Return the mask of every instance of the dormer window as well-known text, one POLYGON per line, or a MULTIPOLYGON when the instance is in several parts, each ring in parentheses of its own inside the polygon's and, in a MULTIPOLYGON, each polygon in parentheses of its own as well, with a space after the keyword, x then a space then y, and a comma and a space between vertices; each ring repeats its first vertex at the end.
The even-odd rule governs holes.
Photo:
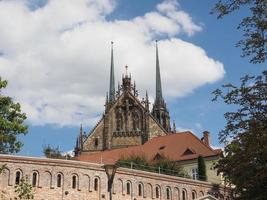
POLYGON ((189 148, 187 148, 183 154, 184 155, 190 155, 195 154, 195 151, 193 149, 189 148))
POLYGON ((163 156, 162 156, 158 153, 157 153, 154 158, 154 160, 160 160, 164 158, 163 156))
POLYGON ((162 146, 158 149, 161 150, 162 150, 166 147, 164 146, 162 146))

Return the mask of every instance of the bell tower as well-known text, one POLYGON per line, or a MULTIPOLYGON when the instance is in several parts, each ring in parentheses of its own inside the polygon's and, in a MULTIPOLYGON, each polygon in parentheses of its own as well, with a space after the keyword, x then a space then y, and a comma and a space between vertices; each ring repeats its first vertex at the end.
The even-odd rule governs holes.
POLYGON ((153 105, 152 114, 159 124, 168 132, 172 131, 171 130, 170 125, 170 118, 169 113, 162 95, 161 77, 160 74, 159 58, 158 51, 158 43, 156 40, 156 96, 155 101, 153 105))

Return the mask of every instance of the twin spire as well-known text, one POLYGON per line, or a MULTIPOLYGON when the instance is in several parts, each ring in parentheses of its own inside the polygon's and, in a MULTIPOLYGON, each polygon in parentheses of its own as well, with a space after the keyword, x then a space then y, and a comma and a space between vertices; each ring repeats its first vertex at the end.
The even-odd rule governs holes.
POLYGON ((161 79, 160 72, 159 59, 158 50, 158 46, 157 42, 158 42, 156 39, 156 97, 155 102, 162 102, 162 92, 161 79))
POLYGON ((109 94, 109 103, 113 103, 115 100, 115 84, 114 69, 114 65, 113 50, 113 42, 111 42, 111 60, 110 75, 110 79, 109 94))
MULTIPOLYGON (((113 40, 111 43, 111 59, 110 76, 110 80, 108 97, 107 101, 110 103, 116 102, 115 101, 116 96, 115 87, 115 82, 114 69, 114 65, 113 48, 113 40)), ((156 97, 155 102, 161 103, 163 99, 162 96, 162 91, 161 80, 160 69, 159 60, 157 39, 156 41, 156 97)))

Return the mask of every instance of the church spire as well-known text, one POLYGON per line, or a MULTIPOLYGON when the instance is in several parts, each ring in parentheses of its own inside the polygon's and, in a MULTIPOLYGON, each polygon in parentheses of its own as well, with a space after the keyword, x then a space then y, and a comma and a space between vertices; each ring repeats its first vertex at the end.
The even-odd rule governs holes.
POLYGON ((111 43, 111 61, 110 74, 110 78, 109 93, 109 103, 113 103, 115 100, 115 85, 114 70, 114 66, 113 51, 113 40, 111 43))
POLYGON ((169 113, 168 111, 162 95, 161 77, 160 74, 159 57, 158 48, 158 44, 156 40, 156 96, 152 111, 152 114, 158 122, 160 124, 161 124, 164 129, 168 132, 170 131, 170 120, 169 113))
POLYGON ((80 150, 83 150, 83 132, 82 123, 80 126, 79 142, 79 146, 80 150))
POLYGON ((155 102, 159 102, 158 103, 162 102, 162 92, 161 79, 160 72, 159 59, 158 50, 158 46, 157 42, 158 42, 156 39, 156 97, 155 102))

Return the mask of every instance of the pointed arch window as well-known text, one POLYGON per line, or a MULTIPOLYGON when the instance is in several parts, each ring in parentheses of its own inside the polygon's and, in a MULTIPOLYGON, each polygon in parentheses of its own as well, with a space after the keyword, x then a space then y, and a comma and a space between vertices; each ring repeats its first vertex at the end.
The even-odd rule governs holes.
POLYGON ((134 112, 133 110, 132 116, 133 130, 140 130, 140 118, 138 113, 139 112, 135 110, 134 112))
POLYGON ((123 128, 123 121, 121 108, 119 108, 116 114, 116 129, 117 131, 121 131, 123 128))

